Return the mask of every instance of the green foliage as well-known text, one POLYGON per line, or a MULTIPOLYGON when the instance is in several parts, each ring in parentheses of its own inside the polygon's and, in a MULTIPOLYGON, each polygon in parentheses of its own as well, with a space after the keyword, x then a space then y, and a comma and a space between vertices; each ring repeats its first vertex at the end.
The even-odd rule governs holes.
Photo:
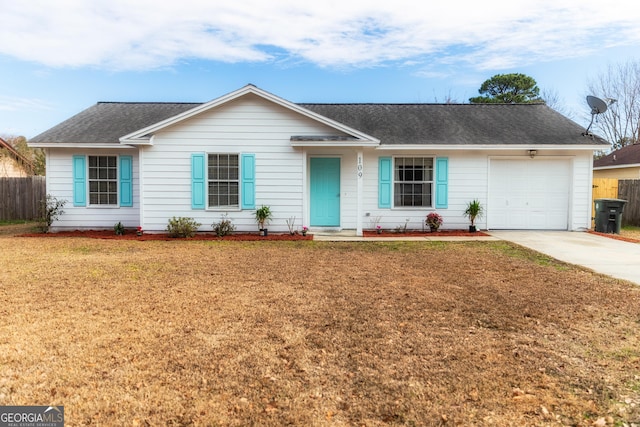
POLYGON ((213 230, 218 237, 223 237, 231 233, 236 230, 235 224, 233 226, 232 221, 228 218, 228 214, 224 214, 219 222, 212 224, 213 230))
POLYGON ((468 203, 466 208, 464 212, 464 216, 468 217, 470 221, 472 226, 475 225, 475 220, 482 217, 484 213, 484 209, 479 200, 475 199, 468 203))
POLYGON ((480 86, 479 93, 484 96, 473 97, 468 100, 472 103, 533 103, 544 102, 540 97, 540 91, 535 80, 531 77, 520 73, 513 73, 509 74, 498 74, 487 80, 480 86))
POLYGON ((167 230, 170 237, 174 237, 176 238, 180 237, 185 238, 194 236, 201 224, 195 221, 195 219, 188 217, 177 217, 173 216, 168 222, 167 230))
POLYGON ((37 220, 37 227, 40 232, 44 233, 48 233, 52 224, 64 213, 63 208, 66 203, 66 200, 59 200, 49 194, 47 194, 45 199, 40 201, 39 212, 39 216, 37 220))
POLYGON ((256 222, 258 223, 260 229, 264 228, 265 224, 268 224, 272 217, 272 211, 271 211, 269 206, 265 206, 263 205, 258 209, 256 210, 255 215, 256 222))
POLYGON ((125 229, 121 222, 118 222, 118 223, 114 225, 114 231, 116 235, 124 235, 125 233, 125 229))

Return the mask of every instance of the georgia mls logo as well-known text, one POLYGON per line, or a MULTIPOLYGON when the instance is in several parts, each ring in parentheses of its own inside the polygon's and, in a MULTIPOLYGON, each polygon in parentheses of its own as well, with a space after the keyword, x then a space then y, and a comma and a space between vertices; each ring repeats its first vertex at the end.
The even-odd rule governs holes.
POLYGON ((0 406, 0 427, 64 427, 64 406, 0 406))

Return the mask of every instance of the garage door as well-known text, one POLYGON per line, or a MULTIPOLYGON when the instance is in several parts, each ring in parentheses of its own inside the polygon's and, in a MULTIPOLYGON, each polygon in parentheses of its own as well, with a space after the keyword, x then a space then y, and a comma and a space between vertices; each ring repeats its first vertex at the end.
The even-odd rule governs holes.
POLYGON ((571 164, 565 160, 528 159, 522 160, 492 159, 490 163, 489 192, 489 197, 487 209, 487 225, 489 229, 515 229, 564 230, 568 229, 571 164))

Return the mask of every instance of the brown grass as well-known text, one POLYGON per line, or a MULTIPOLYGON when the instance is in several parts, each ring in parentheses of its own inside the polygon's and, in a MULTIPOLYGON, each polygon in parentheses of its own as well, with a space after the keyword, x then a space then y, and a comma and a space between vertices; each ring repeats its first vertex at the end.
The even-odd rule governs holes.
POLYGON ((0 405, 64 404, 67 425, 369 425, 591 425, 597 420, 612 423, 640 423, 640 287, 582 270, 503 242, 435 243, 416 242, 354 243, 293 242, 146 242, 61 238, 53 239, 2 237, 0 247, 0 405))

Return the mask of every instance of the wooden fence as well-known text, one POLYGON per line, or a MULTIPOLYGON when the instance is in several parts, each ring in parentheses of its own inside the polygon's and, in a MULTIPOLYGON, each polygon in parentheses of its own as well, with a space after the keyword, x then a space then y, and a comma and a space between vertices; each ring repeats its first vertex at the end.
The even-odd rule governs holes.
POLYGON ((618 198, 628 201, 626 202, 622 216, 622 226, 627 225, 640 226, 640 179, 633 180, 619 180, 618 185, 618 198))
POLYGON ((0 220, 31 220, 37 218, 40 203, 46 196, 46 182, 44 176, 31 176, 20 178, 0 178, 0 220))
MULTIPOLYGON (((640 226, 640 179, 632 180, 621 180, 610 178, 593 179, 593 191, 592 189, 593 200, 605 198, 622 199, 627 201, 622 216, 622 226, 629 225, 640 226)), ((593 211, 592 217, 595 217, 595 211, 593 211)), ((592 210, 595 208, 592 205, 592 210)))

